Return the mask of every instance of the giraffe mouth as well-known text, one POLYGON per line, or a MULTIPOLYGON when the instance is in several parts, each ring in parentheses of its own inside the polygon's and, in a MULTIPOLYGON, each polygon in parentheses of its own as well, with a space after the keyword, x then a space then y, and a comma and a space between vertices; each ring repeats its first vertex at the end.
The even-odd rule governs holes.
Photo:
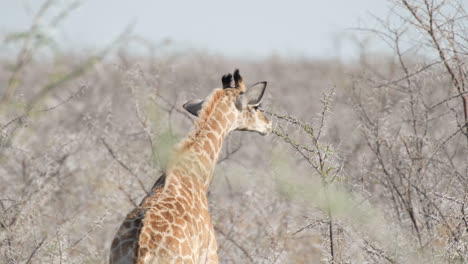
POLYGON ((272 125, 270 122, 265 132, 262 133, 263 136, 269 135, 272 131, 273 130, 272 125))
POLYGON ((272 127, 270 127, 272 126, 268 127, 266 131, 261 131, 263 132, 258 131, 259 134, 263 136, 269 135, 272 131, 272 127))

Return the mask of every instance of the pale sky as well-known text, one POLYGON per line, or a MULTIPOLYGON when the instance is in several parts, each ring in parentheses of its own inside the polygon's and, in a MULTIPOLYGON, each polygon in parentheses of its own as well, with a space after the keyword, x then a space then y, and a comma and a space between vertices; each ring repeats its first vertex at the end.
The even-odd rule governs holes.
MULTIPOLYGON (((81 47, 100 47, 110 42, 128 25, 132 23, 135 34, 155 42, 160 42, 166 39, 172 40, 176 47, 200 49, 229 56, 267 56, 275 53, 286 56, 298 56, 305 55, 310 57, 327 58, 341 56, 353 56, 355 45, 349 41, 345 41, 350 34, 357 34, 351 28, 364 24, 371 26, 375 23, 370 14, 382 17, 388 13, 388 2, 384 0, 282 0, 238 0, 234 1, 206 0, 191 1, 171 0, 162 1, 158 0, 85 0, 63 23, 58 32, 62 45, 72 48, 81 47), (339 38, 342 43, 337 46, 339 38)), ((13 30, 25 30, 31 23, 33 14, 44 0, 3 0, 0 10, 0 30, 1 34, 13 30)), ((60 0, 60 4, 72 1, 60 0)))

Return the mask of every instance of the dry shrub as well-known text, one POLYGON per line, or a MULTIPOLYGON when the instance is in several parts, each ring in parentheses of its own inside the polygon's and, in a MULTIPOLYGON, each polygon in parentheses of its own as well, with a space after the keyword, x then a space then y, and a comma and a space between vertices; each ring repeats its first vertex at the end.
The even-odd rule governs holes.
MULTIPOLYGON (((343 263, 464 263, 468 254, 467 185, 467 144, 463 100, 466 90, 466 34, 449 34, 453 30, 444 23, 433 29, 434 38, 423 29, 428 17, 426 1, 402 1, 394 11, 404 27, 383 21, 381 29, 371 30, 395 47, 395 56, 376 61, 363 54, 359 63, 343 65, 338 61, 315 61, 274 57, 250 61, 188 51, 179 53, 163 51, 144 58, 127 53, 125 44, 115 53, 112 47, 96 54, 53 55, 46 60, 32 51, 29 45, 18 45, 20 55, 26 51, 27 57, 5 58, 1 63, 21 66, 0 71, 0 79, 9 89, 0 91, 0 183, 0 259, 6 263, 106 263, 111 240, 124 216, 142 198, 164 170, 166 154, 173 144, 188 132, 194 120, 180 108, 186 100, 207 95, 212 88, 220 86, 220 76, 236 67, 240 68, 246 80, 265 80, 269 82, 264 107, 275 123, 275 135, 261 138, 255 134, 233 132, 226 140, 209 194, 210 207, 217 233, 220 260, 224 263, 310 263, 314 262, 343 263), (427 38, 414 47, 400 47, 407 27, 427 38), (422 47, 437 51, 428 56, 417 52, 422 47), (436 44, 438 40, 444 54, 442 58, 436 44)), ((460 21, 448 16, 439 16, 435 20, 460 21)), ((456 33, 466 30, 460 27, 452 27, 456 33)), ((19 38, 19 44, 31 40, 19 38)), ((34 26, 29 34, 37 34, 34 26)))

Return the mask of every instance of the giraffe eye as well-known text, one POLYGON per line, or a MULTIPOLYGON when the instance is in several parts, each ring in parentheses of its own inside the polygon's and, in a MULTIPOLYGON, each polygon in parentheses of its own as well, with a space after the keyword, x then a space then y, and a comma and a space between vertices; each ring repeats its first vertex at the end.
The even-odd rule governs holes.
POLYGON ((258 104, 252 107, 254 108, 252 109, 256 110, 261 109, 262 105, 260 104, 258 104))

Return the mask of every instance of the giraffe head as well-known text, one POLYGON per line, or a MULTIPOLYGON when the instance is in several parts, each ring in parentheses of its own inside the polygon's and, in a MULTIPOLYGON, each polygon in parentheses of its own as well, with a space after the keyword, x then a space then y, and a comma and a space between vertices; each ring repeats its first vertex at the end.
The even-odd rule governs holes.
MULTIPOLYGON (((235 119, 230 130, 250 131, 257 132, 262 135, 266 135, 272 131, 272 124, 265 116, 261 107, 261 102, 268 82, 258 82, 247 88, 238 70, 236 69, 233 75, 227 74, 222 77, 223 90, 223 96, 227 96, 229 98, 228 105, 225 110, 226 114, 234 113, 235 119), (234 87, 232 84, 234 79, 234 87)), ((192 114, 198 116, 201 111, 204 107, 205 100, 195 99, 197 100, 191 100, 184 105, 184 108, 192 114)))

